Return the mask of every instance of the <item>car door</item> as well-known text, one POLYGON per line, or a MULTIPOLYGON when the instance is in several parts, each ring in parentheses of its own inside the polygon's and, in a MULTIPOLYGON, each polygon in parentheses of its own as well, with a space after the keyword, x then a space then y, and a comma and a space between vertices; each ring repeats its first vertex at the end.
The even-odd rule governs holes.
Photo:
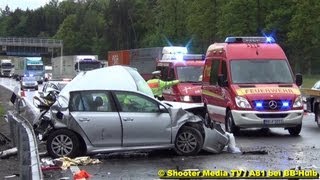
POLYGON ((93 146, 114 147, 121 147, 122 143, 122 129, 119 114, 116 110, 113 100, 112 102, 108 91, 81 91, 79 92, 70 92, 70 102, 69 106, 70 112, 72 116, 83 131, 93 146), (98 103, 97 99, 101 100, 98 103))
POLYGON ((154 99, 139 93, 122 91, 118 91, 113 93, 117 100, 119 107, 120 111, 120 115, 123 127, 123 146, 131 147, 130 146, 158 145, 171 144, 171 118, 168 112, 161 112, 158 102, 154 99))

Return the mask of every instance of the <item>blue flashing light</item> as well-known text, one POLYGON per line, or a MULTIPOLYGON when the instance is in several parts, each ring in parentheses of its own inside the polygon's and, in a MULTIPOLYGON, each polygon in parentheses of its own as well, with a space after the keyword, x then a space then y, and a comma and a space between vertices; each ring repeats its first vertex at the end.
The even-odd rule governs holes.
POLYGON ((187 54, 183 56, 183 60, 187 61, 190 60, 199 60, 203 61, 205 59, 205 55, 201 54, 187 54))
POLYGON ((282 108, 289 108, 290 107, 290 103, 287 101, 282 101, 282 108))
POLYGON ((263 105, 263 101, 261 100, 257 101, 255 101, 255 108, 258 110, 263 110, 264 109, 263 105))
POLYGON ((262 107, 262 102, 256 102, 256 108, 262 108, 263 106, 262 107))
POLYGON ((275 39, 273 37, 269 36, 270 37, 227 37, 225 40, 226 43, 275 43, 275 39))

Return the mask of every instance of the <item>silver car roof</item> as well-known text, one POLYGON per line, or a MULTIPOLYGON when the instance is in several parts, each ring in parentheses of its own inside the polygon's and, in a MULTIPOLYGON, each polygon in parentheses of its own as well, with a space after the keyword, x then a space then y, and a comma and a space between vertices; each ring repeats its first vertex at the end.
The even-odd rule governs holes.
POLYGON ((147 84, 139 74, 138 79, 133 77, 129 70, 137 71, 134 69, 129 67, 123 66, 109 66, 107 67, 101 68, 80 73, 70 82, 64 87, 60 93, 60 96, 64 96, 67 99, 69 99, 69 93, 73 91, 86 90, 112 90, 135 91, 139 91, 137 84, 143 84, 146 89, 145 90, 147 95, 153 94, 151 90, 147 85, 147 84))

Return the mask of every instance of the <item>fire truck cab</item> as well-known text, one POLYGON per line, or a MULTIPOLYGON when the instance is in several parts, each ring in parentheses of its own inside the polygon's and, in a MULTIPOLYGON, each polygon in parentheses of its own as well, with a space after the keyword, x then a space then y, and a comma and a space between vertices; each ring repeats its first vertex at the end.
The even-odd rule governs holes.
POLYGON ((298 86, 302 85, 302 75, 298 74, 294 77, 285 53, 279 45, 275 43, 274 39, 269 37, 227 37, 224 43, 215 43, 209 46, 206 53, 205 64, 203 76, 202 98, 207 111, 205 122, 210 125, 213 121, 225 124, 225 129, 229 132, 236 134, 243 128, 272 128, 279 127, 287 129, 291 135, 299 135, 302 126, 303 112, 303 106, 301 94, 298 86))
POLYGON ((165 81, 179 80, 180 83, 170 88, 164 90, 163 95, 164 99, 168 101, 172 101, 194 103, 202 103, 201 94, 202 75, 204 64, 204 55, 200 54, 195 54, 177 53, 173 54, 167 53, 163 53, 163 58, 157 62, 156 70, 161 70, 161 79, 165 81))

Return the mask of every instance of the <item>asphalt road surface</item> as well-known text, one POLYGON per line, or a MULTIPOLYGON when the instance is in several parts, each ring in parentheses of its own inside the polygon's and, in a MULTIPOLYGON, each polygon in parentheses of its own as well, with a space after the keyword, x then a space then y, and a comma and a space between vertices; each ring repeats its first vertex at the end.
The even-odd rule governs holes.
MULTIPOLYGON (((175 155, 172 151, 129 152, 125 153, 101 154, 92 157, 101 160, 101 164, 82 166, 78 166, 79 169, 84 170, 90 174, 92 179, 159 179, 158 170, 181 170, 190 169, 209 170, 216 171, 221 170, 231 172, 231 170, 274 170, 305 169, 307 170, 312 169, 320 173, 320 130, 314 121, 314 117, 312 114, 304 115, 302 133, 297 137, 293 137, 289 135, 288 131, 281 128, 275 128, 268 131, 263 131, 260 129, 255 129, 243 130, 240 135, 236 137, 236 144, 240 149, 242 153, 233 154, 226 152, 219 154, 212 154, 204 152, 197 156, 187 157, 175 155)), ((72 179, 72 175, 70 170, 53 170, 44 172, 45 179, 72 179)), ((0 78, 0 84, 12 89, 18 84, 13 80, 0 78)), ((26 98, 32 105, 32 97, 38 93, 35 91, 26 92, 26 98)))

